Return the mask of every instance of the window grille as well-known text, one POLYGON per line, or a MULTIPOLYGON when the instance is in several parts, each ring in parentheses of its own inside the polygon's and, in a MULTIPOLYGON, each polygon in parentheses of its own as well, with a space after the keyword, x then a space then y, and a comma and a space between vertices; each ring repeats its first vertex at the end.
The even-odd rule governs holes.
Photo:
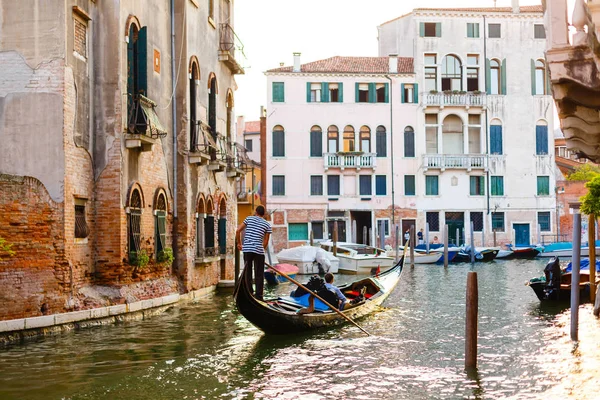
POLYGON ((88 237, 89 233, 89 228, 86 221, 85 214, 85 205, 75 205, 75 238, 84 238, 88 237))

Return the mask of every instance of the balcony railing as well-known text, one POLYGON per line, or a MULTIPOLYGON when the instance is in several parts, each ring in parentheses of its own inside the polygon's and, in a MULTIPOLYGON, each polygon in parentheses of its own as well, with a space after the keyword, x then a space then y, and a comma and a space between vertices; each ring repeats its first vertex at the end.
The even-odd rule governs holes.
POLYGON ((468 107, 472 106, 477 107, 483 107, 485 98, 484 94, 471 92, 467 93, 449 93, 440 92, 436 93, 425 93, 422 97, 424 106, 464 106, 468 107))
POLYGON ((376 169, 376 153, 347 153, 339 152, 337 153, 324 153, 324 166, 326 171, 329 168, 338 168, 342 169, 349 168, 354 168, 358 170, 362 168, 369 168, 376 169))
POLYGON ((242 64, 246 59, 244 52, 244 46, 238 37, 230 24, 224 23, 219 24, 220 36, 219 61, 224 61, 232 72, 235 74, 244 74, 244 68, 242 64))
POLYGON ((469 171, 473 169, 486 169, 487 167, 486 155, 480 154, 461 154, 457 155, 441 154, 425 154, 423 157, 423 167, 424 171, 431 169, 438 169, 442 170, 449 169, 465 169, 469 171))

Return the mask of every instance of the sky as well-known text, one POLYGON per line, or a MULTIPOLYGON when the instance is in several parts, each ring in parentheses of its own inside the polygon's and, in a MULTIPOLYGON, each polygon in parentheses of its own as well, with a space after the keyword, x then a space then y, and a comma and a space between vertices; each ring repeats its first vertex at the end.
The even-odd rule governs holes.
MULTIPOLYGON (((243 45, 247 60, 245 64, 245 74, 235 76, 238 87, 235 97, 235 105, 236 115, 243 115, 246 121, 258 120, 261 106, 267 107, 265 71, 278 67, 282 61, 285 66, 293 65, 293 52, 301 52, 301 64, 336 56, 378 56, 377 26, 385 22, 408 13, 414 8, 431 8, 494 7, 494 0, 368 0, 262 0, 235 0, 234 5, 234 28, 243 45)), ((534 5, 541 4, 541 0, 520 0, 520 5, 534 5)), ((511 0, 497 0, 497 7, 506 7, 511 5, 511 0)))

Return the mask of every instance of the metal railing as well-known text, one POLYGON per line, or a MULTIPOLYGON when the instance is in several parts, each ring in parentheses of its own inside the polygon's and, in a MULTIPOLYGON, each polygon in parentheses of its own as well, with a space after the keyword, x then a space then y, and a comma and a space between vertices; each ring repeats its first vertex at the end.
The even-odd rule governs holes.
POLYGON ((191 152, 196 152, 210 154, 211 150, 216 151, 216 144, 212 136, 210 127, 202 122, 200 121, 192 121, 191 126, 190 149, 191 152))
POLYGON ((451 93, 439 92, 437 93, 425 93, 422 97, 424 100, 424 105, 449 106, 483 106, 485 97, 483 93, 476 93, 472 92, 464 93, 451 93))
POLYGON ((354 168, 358 169, 363 168, 376 168, 376 153, 353 153, 345 154, 341 152, 336 153, 324 153, 324 168, 354 168))
POLYGON ((141 94, 134 95, 128 94, 127 97, 128 107, 127 132, 133 134, 144 135, 154 139, 165 137, 168 134, 162 126, 155 111, 156 103, 141 94))
POLYGON ((425 170, 430 169, 465 169, 469 170, 474 169, 487 169, 487 162, 486 155, 482 154, 463 154, 459 155, 437 154, 425 154, 423 157, 423 167, 425 170))
POLYGON ((220 41, 219 48, 221 51, 225 51, 229 52, 234 59, 239 63, 242 59, 246 61, 246 57, 244 51, 244 45, 236 34, 231 25, 227 23, 219 23, 220 37, 220 41))

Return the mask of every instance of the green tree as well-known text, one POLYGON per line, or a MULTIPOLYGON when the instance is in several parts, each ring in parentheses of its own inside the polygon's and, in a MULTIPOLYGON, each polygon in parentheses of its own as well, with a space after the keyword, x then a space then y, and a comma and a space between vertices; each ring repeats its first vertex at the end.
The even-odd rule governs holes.
POLYGON ((586 163, 576 169, 575 171, 568 175, 567 180, 572 181, 589 181, 600 174, 600 168, 597 166, 587 163, 586 163))
POLYGON ((585 184, 586 188, 588 189, 588 193, 581 197, 581 207, 580 209, 583 214, 590 215, 600 215, 600 175, 596 175, 596 176, 585 184))
POLYGON ((12 248, 12 244, 7 242, 4 238, 0 237, 0 260, 3 260, 3 255, 8 255, 9 257, 13 257, 16 253, 12 248))

